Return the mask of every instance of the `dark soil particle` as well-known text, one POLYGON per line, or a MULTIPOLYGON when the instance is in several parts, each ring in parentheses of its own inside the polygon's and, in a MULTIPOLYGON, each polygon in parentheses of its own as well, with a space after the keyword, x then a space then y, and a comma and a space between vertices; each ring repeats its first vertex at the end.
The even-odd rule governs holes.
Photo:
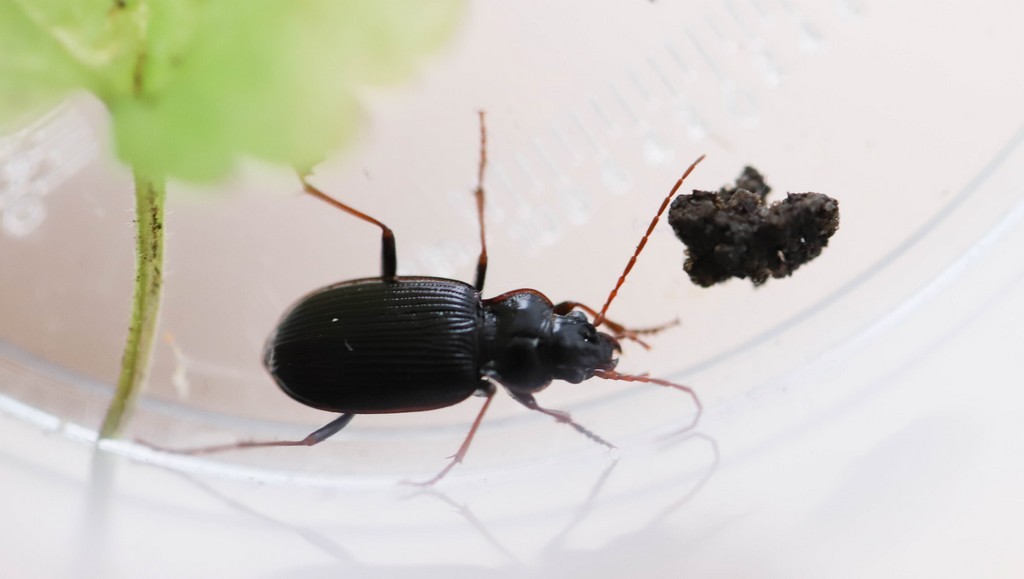
POLYGON ((838 201, 821 193, 789 193, 785 199, 766 206, 765 198, 771 189, 757 170, 746 166, 732 187, 724 187, 716 192, 694 190, 691 195, 679 195, 672 204, 667 218, 677 236, 687 247, 684 268, 694 283, 707 287, 734 277, 748 278, 757 286, 771 277, 779 278, 791 275, 797 268, 818 256, 839 227, 838 201))

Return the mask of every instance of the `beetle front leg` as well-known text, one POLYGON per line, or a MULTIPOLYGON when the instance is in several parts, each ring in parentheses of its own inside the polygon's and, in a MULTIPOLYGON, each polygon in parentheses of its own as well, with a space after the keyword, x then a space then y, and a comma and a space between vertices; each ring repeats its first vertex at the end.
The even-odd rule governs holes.
POLYGON ((483 390, 486 399, 471 427, 466 437, 455 454, 451 458, 450 463, 431 479, 419 482, 413 481, 403 481, 407 484, 411 484, 419 486, 431 486, 448 474, 457 464, 461 463, 469 447, 496 392, 496 388, 493 383, 488 382, 486 387, 483 390))
POLYGON ((282 441, 244 441, 235 443, 207 446, 188 449, 169 449, 157 446, 144 441, 137 441, 139 444, 158 451, 189 455, 199 455, 215 453, 239 449, 290 446, 313 446, 329 438, 344 428, 356 414, 342 414, 337 418, 300 440, 282 441))
POLYGON ((543 408, 536 401, 533 395, 528 393, 510 391, 509 392, 514 399, 528 408, 553 417, 557 422, 567 424, 588 438, 610 449, 615 449, 617 447, 583 426, 575 422, 568 412, 543 408))

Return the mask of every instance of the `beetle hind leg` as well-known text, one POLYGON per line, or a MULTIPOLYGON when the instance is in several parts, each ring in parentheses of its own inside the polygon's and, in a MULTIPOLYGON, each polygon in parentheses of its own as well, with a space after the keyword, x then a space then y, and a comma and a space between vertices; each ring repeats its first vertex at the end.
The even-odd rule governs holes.
POLYGON ((379 227, 382 231, 381 242, 382 246, 381 257, 382 278, 388 280, 394 280, 397 274, 397 258, 395 237, 393 231, 382 222, 328 195, 308 182, 307 175, 299 174, 305 192, 355 217, 379 227))
POLYGON ((243 441, 235 443, 208 446, 185 449, 170 449, 157 446, 144 441, 136 441, 140 444, 155 450, 177 454, 194 455, 202 455, 240 449, 291 446, 313 446, 329 438, 343 429, 351 421, 355 414, 343 414, 300 440, 270 441, 243 441))
POLYGON ((479 161, 477 186, 474 193, 479 224, 480 241, 481 249, 478 260, 475 283, 475 287, 478 292, 482 292, 487 271, 488 259, 486 244, 485 223, 484 215, 485 195, 483 184, 487 160, 487 137, 484 111, 479 111, 480 127, 480 157, 479 161))

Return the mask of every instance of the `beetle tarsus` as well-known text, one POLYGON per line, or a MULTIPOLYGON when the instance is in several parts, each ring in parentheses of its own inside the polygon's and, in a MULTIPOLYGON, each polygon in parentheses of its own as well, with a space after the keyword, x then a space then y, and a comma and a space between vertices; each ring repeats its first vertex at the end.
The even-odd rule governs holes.
POLYGON ((542 413, 552 417, 558 422, 568 425, 591 440, 610 449, 618 449, 615 445, 609 442, 587 428, 574 421, 569 413, 561 410, 554 410, 541 407, 536 401, 532 394, 516 392, 511 392, 513 398, 528 408, 542 413))

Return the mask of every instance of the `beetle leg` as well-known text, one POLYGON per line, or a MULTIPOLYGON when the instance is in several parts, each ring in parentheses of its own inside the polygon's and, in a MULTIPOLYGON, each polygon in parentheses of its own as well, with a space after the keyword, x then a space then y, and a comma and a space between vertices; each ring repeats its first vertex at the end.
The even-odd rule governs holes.
POLYGON ((678 390, 688 394, 692 399, 696 408, 696 412, 690 425, 678 432, 686 432, 695 428, 699 421, 703 412, 703 405, 700 400, 695 391, 690 387, 665 380, 651 377, 646 374, 629 375, 620 373, 613 370, 595 370, 595 376, 603 379, 653 384, 678 390))
MULTIPOLYGON (((638 337, 642 335, 652 335, 660 332, 679 324, 678 319, 657 326, 645 328, 628 328, 614 321, 604 318, 601 322, 610 329, 616 339, 628 339, 637 343, 646 349, 651 348, 646 342, 638 337)), ((584 304, 573 301, 564 301, 554 306, 554 313, 560 315, 565 315, 575 309, 579 309, 591 315, 596 319, 598 316, 598 312, 592 308, 584 304)))
POLYGON ((618 448, 585 427, 577 423, 573 420, 568 412, 543 408, 536 401, 532 394, 528 393, 516 392, 510 390, 509 393, 513 398, 528 408, 553 417, 557 422, 567 424, 588 438, 598 443, 611 449, 618 448))
POLYGON ((486 393, 486 399, 464 440, 455 454, 451 457, 451 461, 436 475, 430 479, 425 481, 404 481, 408 484, 420 486, 431 486, 443 478, 451 470, 458 464, 461 463, 468 450, 471 443, 494 396, 496 389, 493 383, 488 383, 487 387, 483 389, 486 393))
POLYGON ((475 284, 475 288, 478 292, 482 292, 484 284, 488 262, 485 233, 484 205, 485 197, 483 182, 487 162, 486 143, 485 113, 481 109, 479 113, 480 123, 480 156, 478 170, 478 179, 477 186, 474 192, 480 229, 480 238, 481 250, 478 261, 475 284))
POLYGON ((360 219, 380 227, 382 231, 382 250, 381 261, 382 271, 381 278, 392 281, 397 275, 397 261, 395 237, 392 230, 383 223, 369 215, 355 209, 331 197, 308 182, 307 175, 299 174, 305 192, 326 202, 331 205, 348 213, 360 219))
POLYGON ((209 454, 238 449, 286 446, 312 446, 329 438, 341 430, 351 421, 355 414, 344 414, 300 440, 286 441, 244 441, 235 443, 216 445, 186 449, 167 449, 142 441, 136 441, 143 445, 156 450, 178 454, 195 455, 209 454))

